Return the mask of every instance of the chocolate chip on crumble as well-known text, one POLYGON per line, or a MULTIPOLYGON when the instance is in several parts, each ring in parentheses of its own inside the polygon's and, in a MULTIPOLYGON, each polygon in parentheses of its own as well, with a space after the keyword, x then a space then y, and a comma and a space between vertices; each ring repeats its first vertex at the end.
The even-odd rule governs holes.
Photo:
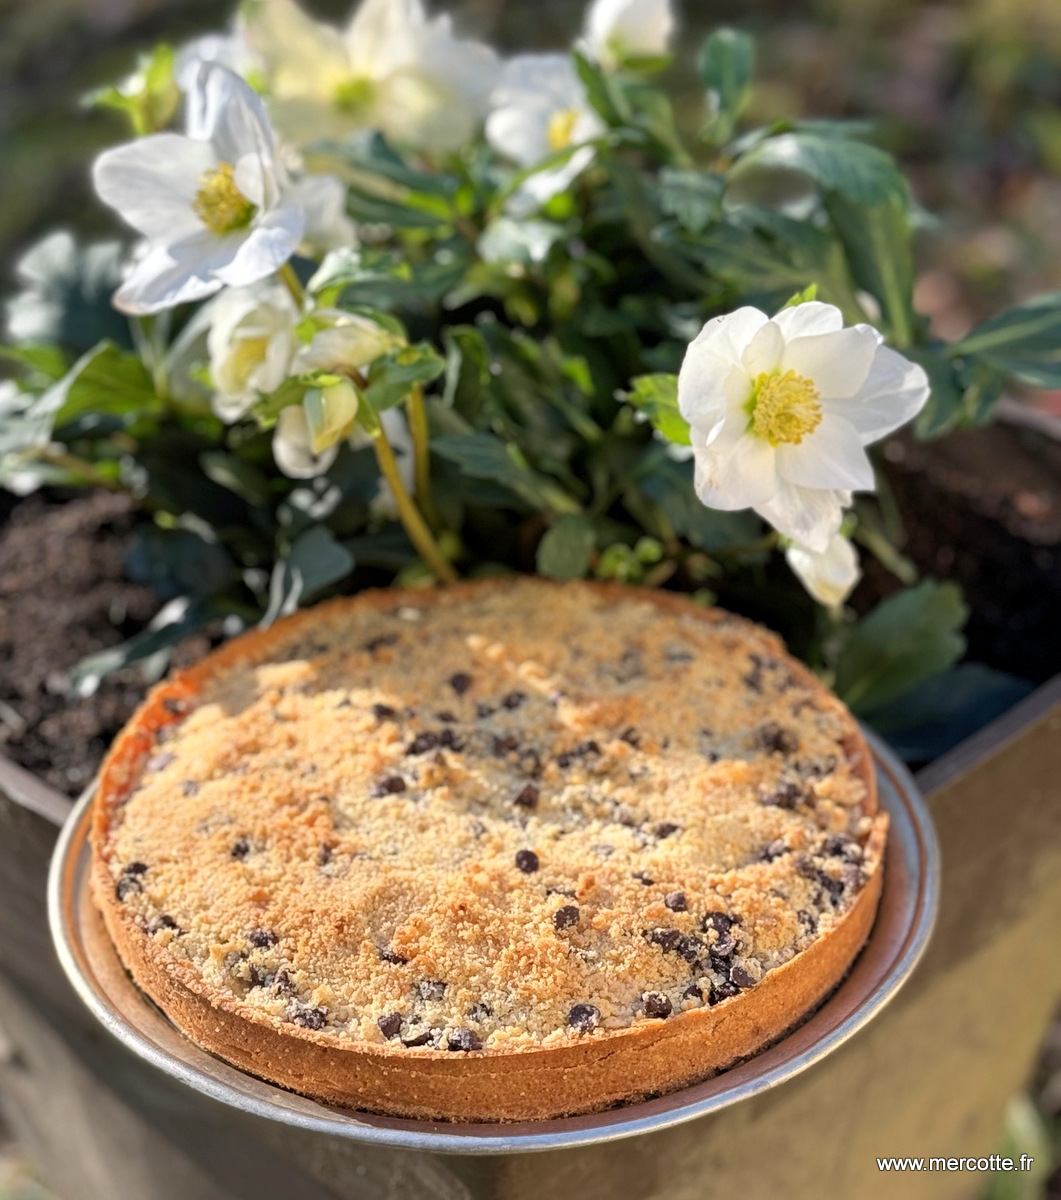
POLYGON ((392 775, 380 778, 371 785, 370 795, 375 798, 379 798, 389 795, 403 793, 407 787, 406 781, 400 776, 392 775))
POLYGON ((439 1031, 435 1029, 430 1029, 411 1037, 401 1039, 403 1046, 410 1048, 420 1047, 434 1043, 439 1035, 439 1031))
POLYGON ((818 922, 817 917, 809 911, 801 909, 797 913, 797 917, 803 930, 808 934, 813 934, 817 931, 818 922))
POLYGON ((446 983, 442 981, 432 980, 422 980, 417 982, 416 987, 416 992, 420 1000, 425 1001, 437 1001, 442 999, 446 990, 446 983))
POLYGON ((381 703, 374 703, 371 710, 374 717, 379 721, 392 720, 397 716, 397 711, 392 706, 381 703))
POLYGON ((194 780, 187 779, 182 782, 182 791, 184 796, 188 797, 196 795, 200 789, 200 784, 194 780))
POLYGON ((380 1017, 377 1022, 378 1027, 385 1038, 392 1039, 400 1033, 402 1026, 403 1020, 400 1014, 396 1013, 389 1013, 380 1017))
POLYGON ((519 739, 514 734, 505 734, 503 735, 496 735, 493 740, 493 751, 496 756, 504 756, 519 749, 519 739))
POLYGON ((515 856, 515 864, 521 872, 529 874, 537 871, 540 865, 538 856, 534 851, 526 849, 520 849, 515 856))
POLYGON ((318 866, 322 867, 326 866, 331 862, 333 854, 333 848, 327 844, 322 844, 318 851, 318 866))
POLYGON ((620 735, 620 740, 626 743, 632 747, 637 748, 640 744, 641 734, 632 726, 625 729, 620 735))
POLYGON ((495 708, 483 702, 479 702, 476 706, 476 714, 479 719, 484 719, 490 716, 496 711, 495 708))
POLYGON ((416 735, 406 749, 406 753, 417 755, 426 753, 431 750, 439 748, 440 739, 438 734, 432 731, 422 731, 416 735))
POLYGON ((729 973, 729 981, 733 984, 742 989, 753 987, 755 981, 745 968, 737 964, 730 968, 729 973))
POLYGON ((451 728, 444 728, 439 735, 439 743, 442 747, 459 752, 464 748, 465 743, 451 728))
POLYGON ((276 933, 270 930, 259 928, 254 928, 249 931, 247 937, 249 942, 254 946, 258 948, 267 948, 276 945, 279 939, 276 933))
POLYGON ((660 992, 647 992, 642 994, 642 1002, 644 1010, 646 1016, 652 1018, 666 1018, 672 1014, 672 1004, 668 997, 660 992))
POLYGON ((738 995, 740 992, 740 987, 731 981, 725 981, 718 984, 712 983, 709 995, 709 1005, 713 1006, 722 1000, 738 995))
POLYGON ((763 805, 770 805, 785 809, 795 809, 802 798, 806 798, 803 790, 796 784, 792 782, 784 782, 777 785, 774 789, 763 796, 763 805))
POLYGON ((655 826, 654 831, 657 838, 664 839, 671 836, 675 833, 679 832, 680 826, 671 822, 661 822, 655 826))
POLYGON ((378 955, 381 961, 398 965, 403 965, 407 963, 408 959, 394 951, 385 947, 377 947, 378 955))
POLYGON ((799 748, 799 740, 795 733, 773 722, 768 722, 760 727, 757 731, 755 737, 756 744, 768 752, 786 754, 795 753, 799 748))
POLYGON ((632 873, 632 877, 641 883, 646 886, 652 886, 655 881, 642 870, 639 870, 632 873))
POLYGON ((146 864, 139 862, 133 862, 124 867, 116 885, 116 894, 118 899, 123 901, 130 893, 143 891, 143 886, 141 877, 148 869, 146 864))
POLYGON ((250 851, 250 844, 248 838, 240 836, 232 845, 230 851, 230 857, 236 860, 245 860, 250 851))
POLYGON ((687 901, 684 893, 676 891, 667 894, 664 898, 664 903, 667 908, 676 912, 683 912, 688 910, 687 901))
POLYGON ((521 752, 519 756, 518 764, 521 771, 525 774, 535 778, 539 777, 542 772, 542 762, 541 757, 537 750, 533 749, 529 749, 521 752))
POLYGON ((553 917, 553 922, 556 929, 561 930, 575 926, 579 923, 580 913, 578 907, 573 905, 565 905, 554 912, 553 917))
POLYGON ((450 1033, 447 1042, 447 1050, 452 1051, 467 1052, 482 1049, 482 1043, 478 1034, 474 1031, 465 1027, 460 1027, 450 1033))
POLYGON ((299 1005, 290 1012, 289 1020, 295 1024, 311 1030, 321 1030, 327 1023, 327 1014, 325 1008, 303 1005, 299 1005))
POLYGON ((783 839, 776 839, 763 848, 759 853, 758 857, 758 861, 769 863, 787 853, 789 848, 783 839))
POLYGON ((686 987, 682 994, 682 998, 702 1002, 703 998, 703 994, 700 988, 694 983, 686 987))
POLYGON ((492 1007, 484 1002, 477 1002, 468 1009, 466 1016, 470 1019, 480 1023, 493 1015, 492 1007))
POLYGON ((508 693, 501 698, 501 704, 505 709, 512 710, 517 709, 526 700, 526 693, 516 690, 508 693))
POLYGON ((458 719, 455 714, 448 710, 444 710, 436 713, 436 719, 445 724, 452 724, 457 723, 458 719))
POLYGON ((294 995, 297 989, 289 973, 286 969, 281 969, 276 974, 273 980, 273 986, 276 992, 281 995, 294 995))
POLYGON ((375 653, 376 650, 385 646, 391 646, 397 643, 399 639, 399 635, 395 633, 389 633, 376 636, 363 644, 363 649, 370 653, 375 653))
POLYGON ((173 930, 179 933, 183 932, 174 918, 167 914, 161 914, 148 925, 148 932, 152 934, 168 929, 173 930))
POLYGON ((513 800, 514 804, 521 807, 532 809, 536 807, 538 803, 540 794, 538 786, 533 783, 527 783, 517 794, 513 800))
POLYGON ((463 695, 472 685, 472 676, 466 672, 457 672, 450 677, 449 684, 457 695, 463 695))
POLYGON ((568 1015, 568 1025, 577 1032, 586 1033, 595 1029, 599 1025, 601 1015, 599 1009, 592 1005, 580 1002, 572 1007, 568 1015))
POLYGON ((679 929, 667 929, 659 928, 645 931, 645 935, 648 941, 658 946, 665 952, 679 952, 684 934, 679 929))

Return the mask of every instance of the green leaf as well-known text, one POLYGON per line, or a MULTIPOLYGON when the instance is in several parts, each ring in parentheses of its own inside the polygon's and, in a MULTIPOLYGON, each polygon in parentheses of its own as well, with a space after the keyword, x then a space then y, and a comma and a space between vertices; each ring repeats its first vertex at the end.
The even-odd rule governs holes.
POLYGON ((918 438, 928 440, 938 437, 960 423, 962 414, 963 390, 952 360, 947 356, 947 349, 941 342, 922 346, 909 347, 905 352, 909 358, 919 363, 925 369, 930 385, 930 393, 928 401, 915 420, 914 431, 918 438))
POLYGON ((155 392, 151 378, 138 356, 122 351, 111 342, 103 342, 82 356, 64 377, 40 397, 38 404, 39 412, 51 414, 55 428, 84 415, 124 417, 131 420, 146 415, 158 415, 165 405, 155 392))
POLYGON ((414 384, 429 384, 442 375, 445 369, 445 360, 425 342, 392 351, 373 362, 368 375, 369 385, 363 396, 375 410, 379 412, 401 403, 408 395, 414 384))
POLYGON ((191 529, 148 526, 141 528, 126 559, 126 567, 130 578, 151 587, 162 600, 169 600, 182 595, 194 600, 206 599, 223 591, 233 579, 234 570, 232 561, 226 550, 215 541, 210 541, 191 529))
POLYGON ((621 89, 615 83, 612 77, 578 50, 572 52, 579 77, 585 88, 587 98, 591 106, 601 117, 607 125, 614 127, 622 124, 629 119, 630 113, 621 89))
POLYGON ((716 216, 720 209, 725 182, 722 176, 704 170, 670 167, 665 167, 660 171, 658 190, 659 205, 662 212, 675 218, 684 229, 693 234, 702 233, 716 216))
POLYGON ((1013 307, 983 322, 964 338, 951 346, 951 353, 956 356, 972 356, 1031 386, 1052 389, 1061 388, 1061 291, 1043 295, 1013 307))
POLYGON ((469 421, 474 420, 482 406, 484 389, 489 381, 489 351, 479 330, 470 325, 446 328, 442 337, 446 352, 445 382, 442 401, 469 421))
POLYGON ((693 485, 693 465, 691 461, 678 462, 665 455, 662 459, 649 458, 650 470, 640 479, 640 488, 664 513, 677 535, 686 539, 693 545, 709 553, 734 549, 754 543, 762 535, 762 523, 749 511, 723 512, 705 507, 696 495, 693 485))
POLYGON ((595 531, 589 519, 582 514, 564 514, 559 517, 546 533, 539 544, 536 556, 537 569, 542 575, 563 580, 583 578, 589 569, 591 555, 595 546, 595 531))
POLYGON ((701 48, 698 63, 699 74, 707 88, 711 117, 704 135, 716 142, 721 143, 728 141, 749 98, 755 62, 755 41, 747 34, 731 28, 722 28, 710 35, 701 48))
POLYGON ((760 142, 741 158, 731 172, 731 182, 750 170, 765 167, 792 170, 808 175, 824 192, 838 192, 856 205, 873 206, 893 201, 906 205, 908 196, 906 183, 894 159, 879 148, 862 142, 815 133, 798 131, 783 133, 760 142))
POLYGON ((215 483, 230 490, 255 507, 261 509, 269 508, 271 501, 268 479, 260 470, 234 455, 217 450, 205 452, 200 458, 200 464, 206 477, 215 483))
POLYGON ((69 365, 67 357, 60 346, 52 344, 32 344, 28 345, 0 344, 0 359, 17 365, 30 375, 51 382, 56 382, 66 374, 69 365))
POLYGON ((645 414, 655 429, 670 442, 686 446, 690 444, 689 425, 679 411, 677 395, 677 375, 655 374, 637 377, 632 382, 632 390, 625 395, 629 403, 645 414))
POLYGON ((827 198, 828 213, 843 246, 855 283, 878 300, 893 343, 903 349, 912 341, 914 328, 913 292, 914 270, 910 224, 906 200, 898 195, 890 195, 879 203, 869 205, 852 201, 842 191, 832 191, 827 198))
POLYGON ((782 307, 784 309, 796 307, 802 304, 811 302, 817 299, 818 291, 818 284, 811 284, 806 288, 793 294, 782 307))
POLYGON ((507 444, 497 437, 487 433, 472 433, 459 435, 448 435, 432 440, 432 450, 458 466, 463 473, 473 478, 488 480, 502 484, 535 508, 543 511, 578 512, 578 504, 556 485, 530 468, 518 448, 512 444, 507 444))
POLYGON ((835 691, 858 715, 867 715, 893 701, 922 681, 953 666, 964 654, 965 640, 960 631, 969 615, 959 587, 954 584, 926 580, 883 601, 853 627, 843 643, 835 665, 835 691))
POLYGON ((346 577, 354 567, 354 556, 338 542, 326 526, 316 525, 300 535, 292 546, 287 562, 293 571, 297 571, 302 581, 302 598, 308 599, 325 588, 346 577))

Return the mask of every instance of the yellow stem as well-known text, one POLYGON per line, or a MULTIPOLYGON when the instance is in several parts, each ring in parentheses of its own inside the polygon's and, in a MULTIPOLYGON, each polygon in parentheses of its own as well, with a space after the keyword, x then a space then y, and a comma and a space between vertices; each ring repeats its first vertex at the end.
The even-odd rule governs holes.
POLYGON ((422 388, 418 383, 412 389, 408 398, 409 425, 413 448, 415 471, 415 489, 416 501, 430 526, 436 530, 439 525, 438 516, 434 505, 430 483, 430 456, 428 423, 422 388))
POLYGON ((443 557, 435 540, 423 517, 406 490, 400 475, 392 448, 381 425, 373 434, 373 442, 378 463, 382 474, 389 485, 396 502, 402 523, 414 546, 439 580, 449 583, 456 581, 458 577, 452 566, 443 557))
POLYGON ((297 306, 301 308, 305 295, 304 289, 289 261, 279 267, 279 276, 290 292, 297 306))

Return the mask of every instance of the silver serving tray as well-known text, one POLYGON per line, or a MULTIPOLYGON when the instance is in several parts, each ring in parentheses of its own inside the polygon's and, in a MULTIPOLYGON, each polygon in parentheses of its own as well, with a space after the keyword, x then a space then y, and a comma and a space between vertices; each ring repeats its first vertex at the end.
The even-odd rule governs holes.
POLYGON ((658 1130, 717 1111, 792 1078, 832 1052, 876 1016, 908 978, 925 947, 935 921, 939 888, 939 849, 930 817, 909 773, 879 740, 869 737, 877 769, 881 805, 891 817, 882 898, 870 939, 843 983, 809 1019, 774 1046, 711 1079, 670 1094, 592 1115, 524 1123, 459 1123, 418 1121, 371 1115, 318 1103, 256 1078, 206 1052, 184 1037, 133 983, 121 963, 89 895, 90 855, 88 836, 91 792, 82 797, 71 813, 57 842, 49 876, 49 921, 58 956, 75 989, 100 1022, 130 1050, 165 1073, 212 1098, 264 1118, 365 1143, 439 1153, 482 1154, 518 1153, 592 1144, 658 1130))

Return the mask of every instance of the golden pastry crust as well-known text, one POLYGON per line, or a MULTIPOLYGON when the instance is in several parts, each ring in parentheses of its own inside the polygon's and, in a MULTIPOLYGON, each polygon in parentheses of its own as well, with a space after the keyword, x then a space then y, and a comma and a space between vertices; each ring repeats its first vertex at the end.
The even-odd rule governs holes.
POLYGON ((94 894, 121 957, 139 984, 194 1041, 253 1073, 314 1097, 374 1111, 433 1119, 517 1121, 599 1109, 699 1080, 778 1039, 838 984, 868 934, 879 898, 887 820, 877 809, 871 758, 851 716, 769 633, 745 621, 657 591, 517 578, 426 591, 381 591, 329 603, 238 639, 156 689, 113 746, 101 774, 93 818, 94 894))

